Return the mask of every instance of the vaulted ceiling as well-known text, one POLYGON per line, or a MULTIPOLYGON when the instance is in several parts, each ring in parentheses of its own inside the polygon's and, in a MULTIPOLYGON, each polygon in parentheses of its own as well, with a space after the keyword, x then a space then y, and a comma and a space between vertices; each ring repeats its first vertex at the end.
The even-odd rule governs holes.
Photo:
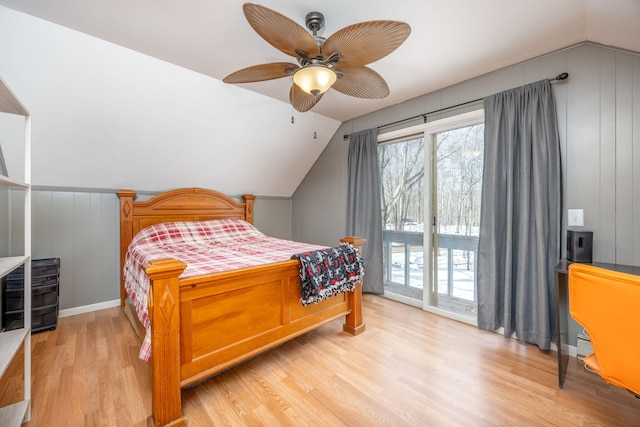
MULTIPOLYGON (((370 66, 386 79, 391 92, 388 98, 380 100, 355 99, 330 90, 313 112, 343 121, 554 50, 587 40, 640 52, 640 3, 636 0, 547 0, 525 1, 495 0, 460 0, 453 2, 428 0, 378 1, 360 0, 289 1, 266 0, 259 3, 281 13, 303 26, 307 12, 319 11, 325 15, 327 25, 322 34, 326 37, 343 27, 362 21, 384 19, 404 21, 410 24, 412 32, 408 40, 395 52, 370 66)), ((185 3, 169 0, 0 0, 0 4, 198 72, 220 80, 229 73, 247 66, 267 62, 288 61, 292 59, 275 49, 254 32, 243 15, 241 0, 222 1, 194 0, 185 3)), ((242 85, 247 89, 287 102, 291 78, 242 85)))
MULTIPOLYGON (((314 123, 328 119, 339 123, 534 57, 584 41, 589 41, 640 52, 640 2, 636 0, 541 0, 531 1, 493 0, 461 0, 448 2, 431 0, 374 1, 364 0, 263 0, 260 4, 279 12, 304 26, 305 14, 317 10, 326 17, 326 27, 321 34, 325 37, 348 25, 369 20, 387 19, 407 22, 412 27, 411 35, 397 50, 369 66, 386 80, 390 89, 389 97, 375 100, 353 98, 329 89, 319 104, 299 120, 314 123)), ((220 81, 230 72, 255 64, 293 60, 262 39, 249 25, 242 11, 243 1, 192 0, 185 2, 164 0, 0 0, 1 5, 149 56, 220 81)), ((265 115, 265 99, 287 112, 291 77, 265 82, 231 85, 223 91, 216 89, 216 100, 222 109, 241 105, 242 118, 235 123, 225 115, 227 127, 246 127, 246 117, 265 115), (267 97, 256 99, 256 93, 267 97)), ((259 141, 266 132, 283 135, 285 140, 279 150, 283 153, 300 142, 298 137, 287 138, 287 120, 269 122, 262 124, 258 121, 254 127, 255 140, 259 141)), ((289 195, 298 183, 294 182, 292 187, 264 190, 265 194, 289 195)), ((297 160, 289 157, 279 168, 286 168, 297 160)), ((322 135, 318 143, 324 146, 332 135, 322 135)), ((298 182, 305 176, 303 170, 291 178, 298 182)), ((244 134, 243 140, 253 140, 250 134, 244 134)), ((318 156, 322 149, 313 151, 312 156, 318 156)), ((247 146, 246 153, 252 153, 252 148, 247 146)))

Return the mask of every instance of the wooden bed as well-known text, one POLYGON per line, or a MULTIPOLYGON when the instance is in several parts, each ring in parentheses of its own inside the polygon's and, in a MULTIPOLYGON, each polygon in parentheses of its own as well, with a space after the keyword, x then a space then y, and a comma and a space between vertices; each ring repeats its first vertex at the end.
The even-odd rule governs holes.
MULTIPOLYGON (((362 291, 360 282, 354 292, 347 292, 308 306, 301 306, 299 262, 295 260, 182 279, 178 278, 187 265, 173 258, 151 261, 143 267, 151 280, 149 299, 149 317, 151 321, 152 345, 152 418, 155 425, 187 425, 181 409, 181 388, 194 384, 304 333, 343 316, 347 319, 342 329, 355 336, 364 331, 361 306, 362 291)), ((129 243, 137 232, 152 224, 174 221, 188 221, 237 218, 253 223, 253 195, 244 195, 242 203, 215 191, 197 188, 188 188, 170 191, 141 202, 134 201, 135 192, 128 190, 117 191, 120 201, 120 250, 121 272, 129 243)), ((364 242, 363 238, 348 237, 342 239, 361 249, 364 242)), ((121 273, 121 306, 129 311, 123 281, 121 273)), ((134 328, 142 328, 134 313, 128 312, 134 328)))

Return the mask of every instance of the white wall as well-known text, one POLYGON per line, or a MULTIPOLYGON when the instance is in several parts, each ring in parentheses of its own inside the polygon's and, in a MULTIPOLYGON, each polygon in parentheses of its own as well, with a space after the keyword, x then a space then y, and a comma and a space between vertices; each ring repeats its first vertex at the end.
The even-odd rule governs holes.
MULTIPOLYGON (((567 208, 584 209, 584 229, 594 231, 594 261, 640 266, 640 54, 586 43, 506 68, 353 120, 343 124, 295 193, 293 199, 293 239, 330 244, 344 234, 346 229, 346 172, 348 143, 343 139, 343 134, 379 126, 399 120, 469 101, 566 72, 571 75, 565 83, 552 83, 558 113, 563 173, 563 224, 566 224, 567 208)), ((572 346, 576 344, 576 334, 581 329, 574 322, 570 331, 572 346)), ((440 116, 430 116, 430 121, 440 116)), ((448 114, 464 111, 460 109, 448 114)))
MULTIPOLYGON (((292 106, 121 47, 0 6, 0 74, 32 114, 33 252, 34 259, 56 257, 61 258, 60 309, 69 309, 119 299, 118 202, 115 189, 135 189, 145 198, 156 192, 175 188, 200 186, 233 195, 256 194, 254 222, 268 235, 291 239, 291 195, 340 123, 318 115, 294 113, 295 123, 291 124, 292 106), (240 103, 239 91, 243 92, 245 104, 240 103)), ((24 170, 22 137, 23 117, 3 115, 0 119, 0 140, 11 178, 22 179, 24 170)), ((20 230, 21 212, 13 212, 14 223, 10 224, 6 215, 0 215, 0 255, 10 252, 9 237, 14 251, 21 251, 22 233, 10 233, 11 228, 20 230)), ((22 196, 6 190, 0 191, 0 212, 19 211, 22 203, 10 203, 10 198, 22 196)))
MULTIPOLYGON (((107 189, 128 188, 156 191, 195 186, 214 189, 227 194, 250 194, 289 198, 340 123, 319 115, 294 113, 290 105, 244 89, 57 25, 0 6, 0 74, 32 114, 33 153, 32 158, 32 183, 43 186, 107 189)), ((22 173, 21 146, 13 145, 0 138, 9 167, 16 176, 22 173)), ((215 49, 219 44, 212 40, 212 56, 215 49)), ((0 117, 0 129, 5 119, 0 117)))

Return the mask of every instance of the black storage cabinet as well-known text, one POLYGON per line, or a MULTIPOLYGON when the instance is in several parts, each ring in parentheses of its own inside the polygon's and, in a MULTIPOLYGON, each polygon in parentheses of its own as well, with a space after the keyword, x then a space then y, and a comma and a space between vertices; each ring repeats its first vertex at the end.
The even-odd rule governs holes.
MULTIPOLYGON (((31 332, 56 329, 57 324, 58 312, 60 258, 49 258, 32 261, 32 295, 31 332)), ((24 267, 20 267, 6 276, 4 285, 3 302, 3 324, 6 331, 22 328, 24 324, 24 267)))

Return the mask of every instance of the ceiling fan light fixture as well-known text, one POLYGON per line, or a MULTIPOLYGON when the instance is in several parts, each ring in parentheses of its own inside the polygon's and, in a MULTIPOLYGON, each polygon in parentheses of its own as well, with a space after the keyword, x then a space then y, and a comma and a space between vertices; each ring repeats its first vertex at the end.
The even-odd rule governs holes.
POLYGON ((319 12, 312 12, 307 15, 305 21, 307 29, 280 13, 260 5, 248 2, 243 4, 243 10, 248 22, 258 35, 281 52, 296 59, 296 63, 282 62, 265 63, 244 68, 230 74, 222 80, 226 83, 238 84, 257 82, 282 78, 294 78, 289 90, 289 102, 299 112, 307 112, 320 101, 326 91, 331 88, 345 95, 367 99, 380 99, 389 95, 389 88, 384 79, 367 65, 383 58, 397 49, 411 33, 411 28, 407 23, 389 20, 366 21, 346 26, 326 38, 319 35, 324 29, 324 15, 319 12), (327 58, 323 52, 332 53, 327 58))
POLYGON ((314 64, 315 65, 308 65, 297 70, 293 76, 293 80, 296 85, 306 93, 316 96, 325 92, 336 82, 337 78, 336 72, 326 66, 314 64))

